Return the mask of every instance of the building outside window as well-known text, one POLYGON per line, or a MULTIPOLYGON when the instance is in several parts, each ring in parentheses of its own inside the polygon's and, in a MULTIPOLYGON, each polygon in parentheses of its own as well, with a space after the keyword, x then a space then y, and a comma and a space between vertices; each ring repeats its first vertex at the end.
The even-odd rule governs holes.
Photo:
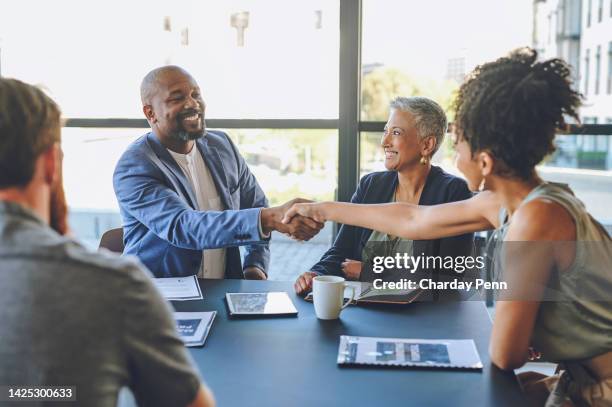
POLYGON ((612 94, 612 41, 610 41, 608 47, 608 64, 607 85, 607 92, 608 94, 612 94))
POLYGON ((584 80, 584 94, 588 96, 589 90, 589 84, 590 64, 590 50, 588 49, 586 50, 585 59, 584 80))
POLYGON ((586 26, 589 27, 591 26, 591 16, 592 4, 592 0, 588 0, 587 7, 586 26))
POLYGON ((595 77, 595 86, 594 93, 595 95, 599 94, 600 75, 601 71, 601 46, 599 45, 598 44, 595 59, 595 68, 596 72, 595 77))

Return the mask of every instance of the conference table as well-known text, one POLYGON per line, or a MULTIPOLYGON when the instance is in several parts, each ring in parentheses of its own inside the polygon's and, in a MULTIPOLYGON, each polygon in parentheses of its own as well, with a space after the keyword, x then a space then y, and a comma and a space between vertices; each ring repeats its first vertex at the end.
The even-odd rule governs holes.
POLYGON ((488 352, 491 321, 483 302, 479 300, 462 301, 454 298, 401 305, 389 304, 354 305, 346 308, 338 320, 326 321, 316 319, 313 304, 295 295, 292 282, 232 280, 199 280, 205 299, 171 303, 176 311, 218 311, 204 347, 189 349, 205 381, 212 389, 219 406, 486 406, 516 406, 525 404, 515 375, 511 372, 504 372, 491 365, 488 352), (356 367, 338 367, 337 360, 340 335, 430 339, 473 339, 484 366, 482 371, 356 367), (298 310, 298 317, 254 318, 230 318, 225 301, 225 292, 263 292, 286 291, 298 310))

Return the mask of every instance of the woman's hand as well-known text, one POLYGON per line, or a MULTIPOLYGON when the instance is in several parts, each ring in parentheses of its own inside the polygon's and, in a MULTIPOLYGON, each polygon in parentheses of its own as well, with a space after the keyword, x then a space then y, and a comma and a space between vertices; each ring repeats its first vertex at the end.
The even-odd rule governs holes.
POLYGON ((293 217, 300 215, 311 219, 319 223, 323 223, 327 220, 325 214, 324 207, 324 203, 296 203, 288 210, 286 212, 282 220, 283 223, 286 224, 290 223, 293 217))
POLYGON ((359 280, 362 269, 362 262, 350 259, 345 259, 345 261, 341 263, 341 269, 344 275, 347 280, 359 280))

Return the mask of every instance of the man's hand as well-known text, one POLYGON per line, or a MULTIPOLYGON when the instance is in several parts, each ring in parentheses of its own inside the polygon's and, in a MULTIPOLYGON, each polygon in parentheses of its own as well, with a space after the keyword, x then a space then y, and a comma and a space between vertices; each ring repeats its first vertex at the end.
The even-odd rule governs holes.
POLYGON ((245 279, 248 280, 267 280, 267 276, 264 272, 264 271, 257 267, 253 266, 249 266, 244 269, 243 274, 245 279))
POLYGON ((308 292, 312 290, 312 286, 313 278, 319 274, 312 272, 305 272, 298 277, 294 285, 295 292, 299 295, 304 295, 308 293, 308 292))
POLYGON ((323 228, 324 224, 316 222, 312 219, 300 216, 295 216, 290 223, 286 224, 280 222, 276 230, 289 236, 297 240, 304 241, 308 241, 317 234, 323 228))
POLYGON ((285 214, 294 204, 304 202, 312 202, 301 198, 297 198, 280 206, 261 209, 261 223, 263 232, 267 234, 274 230, 278 231, 298 240, 309 240, 323 228, 324 224, 302 216, 294 216, 290 221, 283 223, 282 221, 285 214))
POLYGON ((297 202, 288 209, 285 213, 282 222, 286 224, 290 223, 295 217, 304 217, 309 218, 318 223, 324 224, 326 220, 324 209, 325 202, 314 203, 306 202, 297 202))
POLYGON ((362 269, 362 262, 350 259, 345 259, 345 261, 341 263, 341 269, 344 275, 347 280, 359 280, 362 269))

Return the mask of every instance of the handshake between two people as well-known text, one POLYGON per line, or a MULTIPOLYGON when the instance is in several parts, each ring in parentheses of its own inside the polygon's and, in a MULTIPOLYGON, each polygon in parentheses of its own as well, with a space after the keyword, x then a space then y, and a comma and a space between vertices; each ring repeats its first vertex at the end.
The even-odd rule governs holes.
MULTIPOLYGON (((272 230, 276 230, 298 240, 308 240, 318 233, 328 219, 325 209, 325 203, 316 203, 308 200, 297 198, 280 206, 271 208, 266 208, 262 210, 262 226, 264 233, 268 233, 272 230)), ((341 271, 347 280, 359 280, 362 269, 362 262, 356 260, 346 259, 341 264, 341 271)), ((301 274, 297 279, 294 285, 295 292, 299 295, 304 295, 312 290, 313 278, 317 276, 316 272, 308 271, 301 274)))
POLYGON ((263 233, 267 235, 274 230, 284 234, 296 240, 307 241, 313 237, 323 228, 325 220, 315 216, 313 209, 317 204, 309 200, 297 198, 275 207, 263 208, 261 212, 261 224, 263 233))

